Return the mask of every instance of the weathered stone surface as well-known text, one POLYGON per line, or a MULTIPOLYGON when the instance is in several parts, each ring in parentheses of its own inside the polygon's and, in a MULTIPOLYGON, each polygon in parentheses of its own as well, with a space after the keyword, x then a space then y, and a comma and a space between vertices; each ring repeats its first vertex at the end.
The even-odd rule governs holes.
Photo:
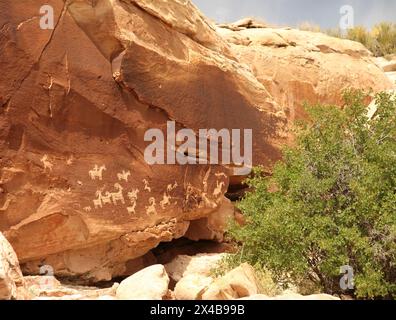
POLYGON ((61 283, 54 276, 28 276, 24 277, 26 290, 32 295, 31 299, 36 300, 110 300, 114 300, 118 283, 114 284, 112 287, 103 289, 94 287, 88 287, 72 285, 66 285, 61 283))
POLYGON ((155 265, 150 267, 149 267, 142 270, 122 281, 118 287, 116 293, 116 297, 121 300, 161 300, 168 294, 169 278, 163 265, 155 265))
MULTIPOLYGON (((143 152, 148 143, 144 141, 144 133, 151 128, 164 129, 168 120, 176 120, 178 128, 252 128, 262 131, 275 123, 277 118, 272 121, 274 106, 262 85, 236 62, 223 53, 228 47, 193 6, 185 7, 182 2, 162 1, 159 7, 143 1, 69 1, 53 0, 46 2, 54 8, 56 29, 40 30, 38 12, 42 3, 38 0, 25 3, 0 0, 0 23, 3 27, 0 36, 0 63, 3 71, 0 76, 0 228, 15 248, 23 268, 27 273, 38 274, 41 263, 51 265, 58 276, 79 276, 92 281, 104 280, 125 273, 125 262, 143 255, 160 243, 183 236, 192 220, 200 219, 215 211, 220 206, 228 184, 227 175, 215 176, 228 171, 225 167, 204 165, 195 166, 149 165, 143 160, 143 152), (213 81, 221 84, 222 88, 213 87, 213 81), (138 191, 136 200, 132 191, 138 191)), ((278 156, 269 137, 258 149, 267 148, 268 152, 260 152, 264 162, 278 156)))
POLYGON ((330 37, 324 34, 285 28, 245 28, 241 30, 222 32, 225 38, 232 44, 232 48, 240 61, 245 62, 251 69, 259 81, 263 83, 278 104, 282 106, 289 120, 305 117, 301 107, 304 102, 315 103, 319 102, 338 105, 342 103, 342 91, 349 88, 378 91, 389 89, 391 85, 381 69, 372 60, 372 55, 361 43, 330 37))
POLYGON ((20 269, 18 260, 16 255, 12 247, 0 232, 0 300, 7 300, 21 298, 20 291, 24 291, 24 280, 20 269))
POLYGON ((230 222, 235 219, 235 208, 232 202, 228 199, 224 198, 220 207, 214 212, 210 214, 206 217, 198 220, 192 221, 185 235, 186 238, 196 241, 201 240, 215 240, 221 242, 224 238, 224 234, 230 222))

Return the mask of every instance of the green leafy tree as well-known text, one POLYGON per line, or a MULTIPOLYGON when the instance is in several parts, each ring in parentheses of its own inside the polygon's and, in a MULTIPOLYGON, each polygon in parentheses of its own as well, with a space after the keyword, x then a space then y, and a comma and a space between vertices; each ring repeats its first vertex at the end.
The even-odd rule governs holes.
POLYGON ((311 121, 298 124, 296 146, 285 148, 282 162, 276 165, 272 176, 264 176, 262 169, 256 168, 254 177, 246 181, 252 189, 238 205, 246 218, 246 223, 242 226, 235 224, 230 229, 230 233, 242 246, 234 258, 268 269, 279 283, 298 283, 307 279, 331 294, 340 293, 340 267, 346 265, 353 267, 355 276, 355 295, 360 298, 396 297, 396 97, 381 92, 376 98, 378 107, 375 117, 370 120, 367 116, 367 109, 363 102, 365 96, 360 92, 346 92, 345 97, 345 106, 341 109, 337 107, 317 105, 307 108, 311 121))

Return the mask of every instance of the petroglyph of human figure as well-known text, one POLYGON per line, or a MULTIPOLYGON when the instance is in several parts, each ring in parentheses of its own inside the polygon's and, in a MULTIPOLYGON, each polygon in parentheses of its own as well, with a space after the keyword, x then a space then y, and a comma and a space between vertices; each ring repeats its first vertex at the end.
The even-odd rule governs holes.
POLYGON ((220 196, 222 192, 223 188, 226 185, 224 184, 226 183, 222 182, 217 181, 216 183, 216 187, 213 193, 213 196, 216 197, 220 196))
POLYGON ((103 207, 102 203, 101 192, 99 191, 96 192, 97 199, 94 199, 93 201, 95 209, 101 208, 103 207))
POLYGON ((41 159, 40 161, 42 162, 44 167, 44 171, 48 169, 50 171, 52 171, 53 167, 53 164, 48 160, 48 156, 46 155, 44 155, 41 159))
POLYGON ((117 176, 119 181, 125 180, 124 181, 128 182, 128 179, 131 174, 130 171, 124 171, 123 169, 122 173, 118 173, 117 176))
POLYGON ((144 190, 145 190, 151 193, 151 187, 149 187, 149 184, 147 180, 145 179, 143 179, 144 186, 144 190))
POLYGON ((149 206, 146 206, 146 214, 148 215, 152 215, 157 214, 156 207, 156 201, 154 197, 150 197, 152 198, 149 198, 149 206))
POLYGON ((100 167, 97 166, 99 165, 95 165, 95 167, 91 170, 89 171, 89 175, 92 180, 96 180, 97 177, 100 180, 102 180, 103 176, 103 171, 107 170, 105 165, 103 165, 100 167))
POLYGON ((135 211, 137 203, 138 196, 139 190, 137 189, 135 189, 128 193, 128 197, 131 203, 131 206, 129 207, 127 207, 128 213, 133 214, 135 214, 135 211))
POLYGON ((111 193, 112 200, 114 205, 117 205, 117 202, 120 201, 121 201, 122 204, 125 204, 125 201, 123 195, 123 188, 120 184, 116 183, 114 186, 118 191, 114 193, 111 193))

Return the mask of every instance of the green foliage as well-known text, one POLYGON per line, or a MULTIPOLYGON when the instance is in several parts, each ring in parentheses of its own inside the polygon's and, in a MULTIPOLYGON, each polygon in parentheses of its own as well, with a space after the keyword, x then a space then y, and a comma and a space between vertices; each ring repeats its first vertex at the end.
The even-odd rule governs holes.
POLYGON ((362 26, 357 26, 353 28, 348 30, 346 34, 344 34, 339 30, 330 30, 326 32, 328 34, 332 36, 349 39, 350 40, 360 42, 376 56, 384 56, 391 55, 396 53, 396 24, 387 22, 383 22, 374 26, 371 31, 362 26))
POLYGON ((252 189, 238 205, 248 221, 245 226, 233 225, 230 229, 230 235, 244 246, 234 258, 270 270, 276 281, 282 283, 298 283, 308 280, 332 294, 342 292, 339 285, 341 265, 351 265, 355 270, 355 295, 360 298, 396 297, 396 98, 383 92, 376 97, 378 108, 375 118, 367 119, 367 109, 363 103, 364 95, 360 92, 346 92, 344 108, 318 105, 307 108, 312 121, 299 124, 296 133, 297 137, 296 146, 284 149, 284 160, 277 164, 271 177, 263 176, 263 171, 257 167, 254 177, 247 181, 252 189))
MULTIPOLYGON (((396 53, 396 24, 388 22, 381 22, 373 27, 372 30, 368 30, 363 26, 357 26, 348 30, 345 35, 340 29, 331 29, 323 31, 325 33, 330 36, 347 39, 354 41, 360 42, 376 56, 388 56, 396 53)), ((307 22, 303 22, 298 27, 300 30, 316 32, 321 32, 320 26, 307 22)))

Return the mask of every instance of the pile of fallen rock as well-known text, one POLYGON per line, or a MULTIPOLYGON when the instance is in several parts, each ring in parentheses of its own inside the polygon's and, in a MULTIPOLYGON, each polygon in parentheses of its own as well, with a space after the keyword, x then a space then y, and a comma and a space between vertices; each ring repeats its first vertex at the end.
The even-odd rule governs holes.
POLYGON ((180 255, 164 266, 159 264, 145 268, 125 279, 120 284, 116 283, 110 288, 100 288, 65 285, 52 276, 23 276, 15 252, 4 236, 0 232, 0 300, 18 299, 23 300, 232 300, 237 299, 270 300, 288 299, 299 300, 335 300, 339 298, 323 294, 307 296, 303 296, 296 293, 287 293, 273 297, 260 294, 260 287, 254 270, 249 264, 243 264, 221 276, 214 276, 213 270, 223 258, 225 254, 199 254, 195 256, 180 255))

